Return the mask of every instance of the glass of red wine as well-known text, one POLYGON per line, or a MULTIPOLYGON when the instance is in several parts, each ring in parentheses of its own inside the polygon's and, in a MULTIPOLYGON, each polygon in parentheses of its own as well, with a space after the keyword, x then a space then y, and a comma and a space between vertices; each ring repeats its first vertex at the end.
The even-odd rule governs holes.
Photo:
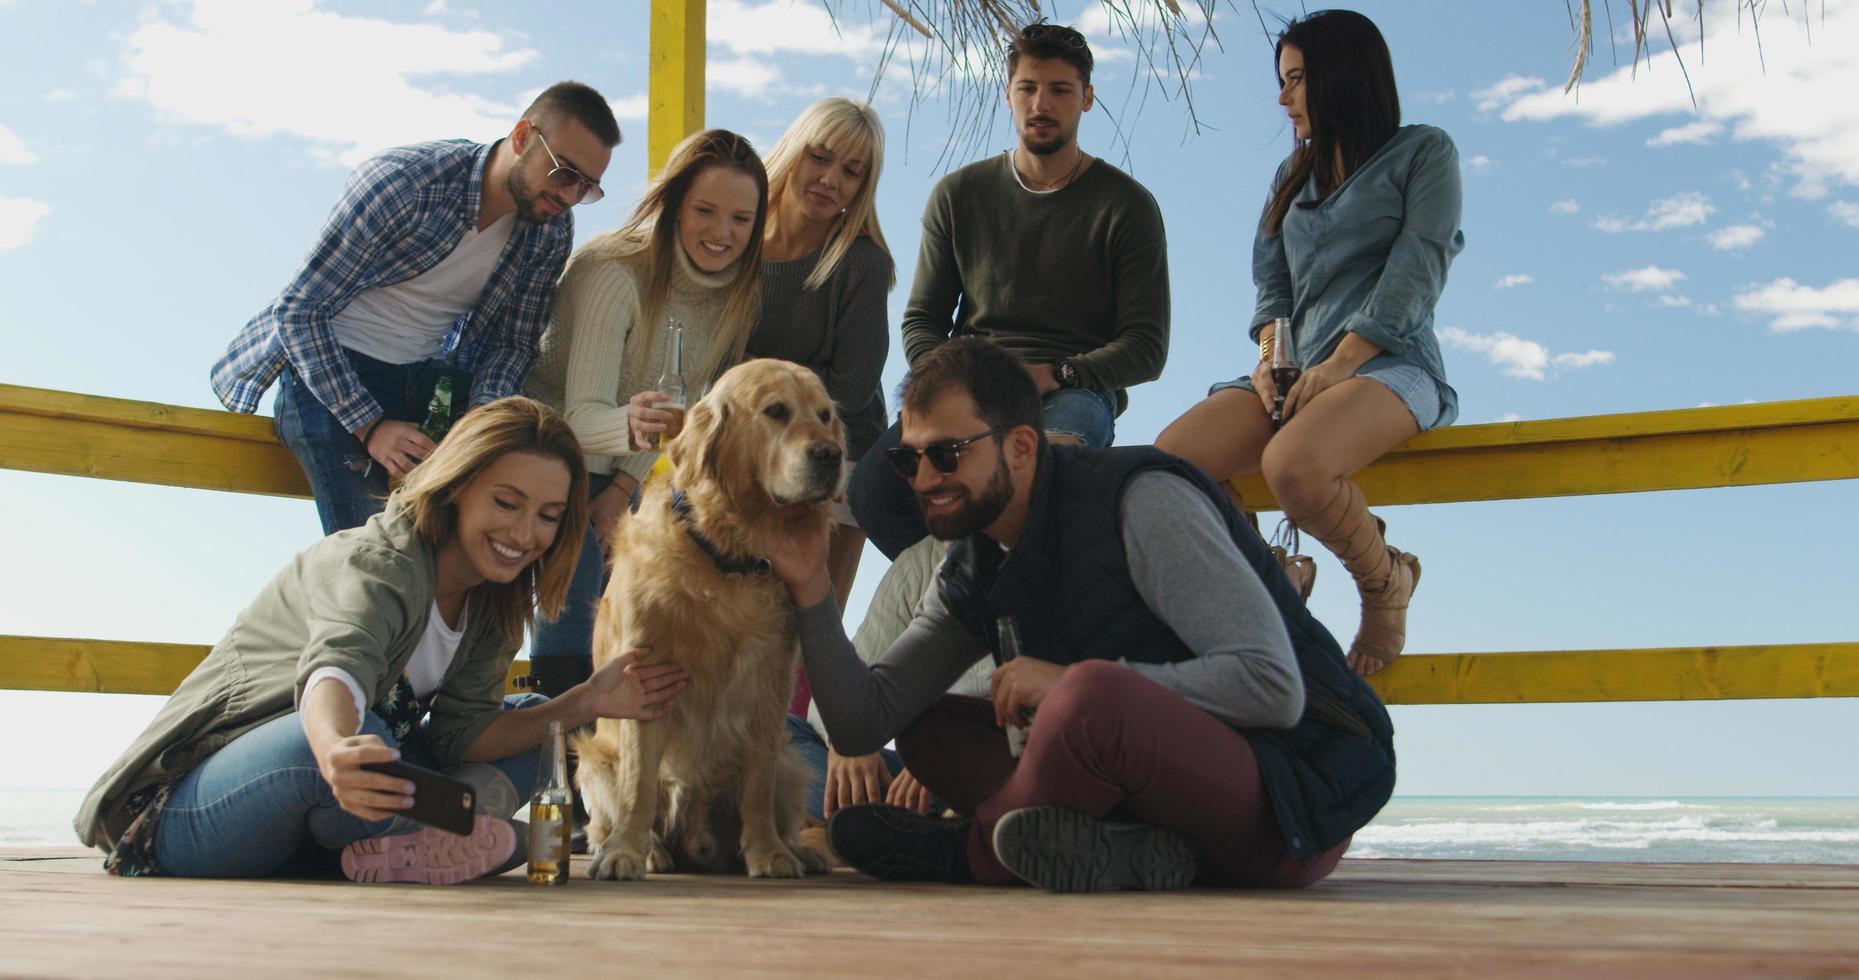
POLYGON ((1275 318, 1270 372, 1275 389, 1274 403, 1271 418, 1274 429, 1281 427, 1285 420, 1284 408, 1286 394, 1299 378, 1301 371, 1296 359, 1290 317, 1275 318))

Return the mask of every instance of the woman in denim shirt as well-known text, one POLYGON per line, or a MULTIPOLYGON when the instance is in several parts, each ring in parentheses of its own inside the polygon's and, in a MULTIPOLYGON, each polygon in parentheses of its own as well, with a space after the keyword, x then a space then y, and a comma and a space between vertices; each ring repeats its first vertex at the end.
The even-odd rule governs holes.
MULTIPOLYGON (((1463 247, 1459 161, 1449 136, 1429 126, 1402 126, 1389 50, 1373 23, 1357 13, 1331 9, 1288 24, 1276 47, 1280 97, 1294 128, 1298 146, 1276 174, 1253 246, 1253 277, 1259 294, 1249 333, 1260 342, 1260 362, 1250 376, 1214 386, 1209 397, 1168 427, 1157 440, 1158 447, 1189 459, 1223 482, 1240 473, 1260 471, 1289 519, 1340 558, 1361 595, 1362 623, 1348 653, 1352 668, 1372 674, 1397 657, 1405 644, 1406 607, 1421 575, 1419 560, 1386 544, 1383 523, 1368 512, 1363 492, 1347 477, 1419 432, 1449 424, 1457 415, 1456 392, 1447 384, 1432 318, 1451 260, 1463 247), (1278 318, 1288 318, 1301 377, 1285 393, 1284 424, 1276 430, 1270 416, 1276 392, 1269 369, 1278 318)), ((1293 581, 1306 593, 1314 567, 1292 566, 1293 581)))

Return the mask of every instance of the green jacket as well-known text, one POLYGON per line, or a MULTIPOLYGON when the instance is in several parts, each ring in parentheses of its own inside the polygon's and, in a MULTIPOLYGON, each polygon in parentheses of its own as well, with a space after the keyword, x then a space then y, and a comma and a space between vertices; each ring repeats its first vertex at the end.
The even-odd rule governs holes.
MULTIPOLYGON (((244 733, 297 709, 305 681, 318 667, 336 667, 351 675, 377 704, 399 679, 429 621, 436 588, 435 550, 391 509, 363 526, 326 537, 294 558, 256 597, 202 662, 185 678, 145 731, 90 789, 73 823, 80 840, 108 851, 132 821, 125 802, 141 788, 177 778, 244 733)), ((457 654, 433 700, 425 737, 442 768, 460 764, 468 747, 497 716, 516 647, 505 642, 493 624, 472 610, 457 654)))

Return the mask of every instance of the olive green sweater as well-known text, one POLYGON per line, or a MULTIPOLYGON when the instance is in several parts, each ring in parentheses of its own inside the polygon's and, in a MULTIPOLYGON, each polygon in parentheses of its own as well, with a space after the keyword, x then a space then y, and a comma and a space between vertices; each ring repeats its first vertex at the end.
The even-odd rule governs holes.
POLYGON ((939 182, 925 207, 920 255, 902 327, 906 354, 912 363, 954 333, 981 335, 1031 363, 1072 359, 1085 385, 1114 394, 1119 412, 1127 405, 1126 388, 1159 377, 1167 356, 1170 309, 1165 233, 1161 213, 1152 196, 1133 178, 1101 159, 1092 161, 1072 182, 1051 193, 1032 193, 1016 179, 1007 153, 957 169, 939 182))
MULTIPOLYGON (((403 674, 431 615, 436 587, 436 553, 391 506, 362 526, 325 537, 297 556, 262 589, 209 654, 181 683, 144 732, 91 788, 73 824, 82 842, 108 851, 133 819, 125 802, 143 787, 176 779, 244 733, 297 709, 305 681, 319 667, 335 667, 352 676, 377 704, 403 674)), ((503 638, 490 618, 472 609, 457 653, 434 697, 425 739, 443 768, 463 763, 466 750, 500 713, 508 669, 518 649, 503 638)))

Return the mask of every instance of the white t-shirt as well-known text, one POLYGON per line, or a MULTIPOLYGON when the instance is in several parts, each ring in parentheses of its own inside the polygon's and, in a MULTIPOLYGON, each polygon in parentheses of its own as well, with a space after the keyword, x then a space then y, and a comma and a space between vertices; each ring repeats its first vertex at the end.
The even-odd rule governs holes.
MULTIPOLYGON (((424 700, 439 688, 455 657, 465 631, 466 621, 462 614, 459 627, 455 630, 447 626, 435 601, 430 612, 428 623, 406 667, 406 674, 416 699, 424 700)), ((358 719, 367 713, 369 707, 366 696, 357 680, 347 672, 335 667, 322 667, 312 673, 303 688, 306 694, 325 678, 337 680, 347 688, 355 702, 358 719)))
POLYGON ((443 341, 454 321, 477 304, 514 228, 515 212, 504 215, 484 230, 468 229, 455 249, 434 267, 407 281, 363 291, 331 319, 335 339, 343 346, 389 364, 407 364, 433 359, 441 353, 443 341))

